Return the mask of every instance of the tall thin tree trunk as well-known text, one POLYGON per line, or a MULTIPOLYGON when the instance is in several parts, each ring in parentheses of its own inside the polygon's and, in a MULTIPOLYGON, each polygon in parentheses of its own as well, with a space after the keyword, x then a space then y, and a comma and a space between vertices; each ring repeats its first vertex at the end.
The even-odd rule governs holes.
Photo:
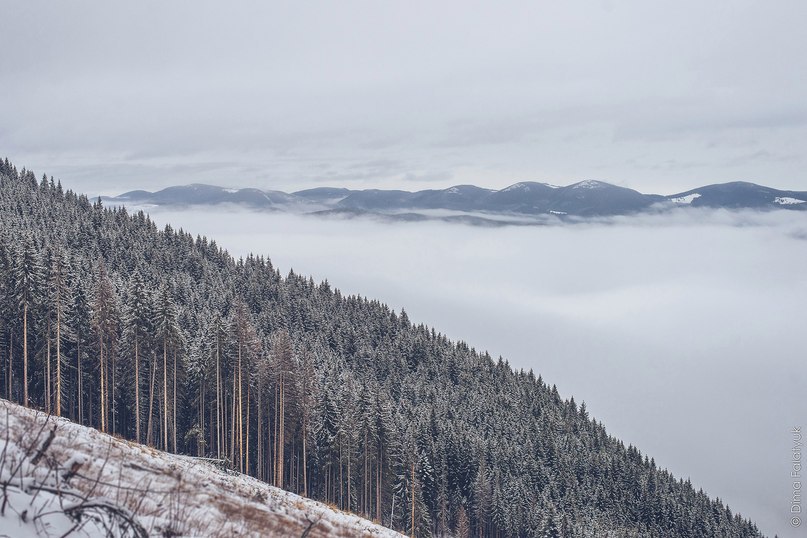
POLYGON ((260 380, 257 383, 257 420, 256 443, 257 454, 256 455, 256 475, 261 480, 265 480, 264 476, 263 455, 262 423, 262 384, 260 380))
POLYGON ((244 473, 244 464, 243 415, 243 398, 242 389, 243 385, 242 370, 242 354, 240 338, 239 334, 238 355, 238 451, 240 472, 244 473))
POLYGON ((220 345, 218 336, 217 334, 216 343, 216 434, 217 458, 221 460, 222 454, 222 422, 221 418, 222 414, 221 404, 222 400, 222 384, 220 362, 220 345))
POLYGON ((393 528, 394 513, 396 496, 393 492, 391 504, 391 510, 388 528, 393 528))
POLYGON ((83 407, 83 377, 81 363, 81 336, 77 334, 77 381, 78 393, 77 397, 78 403, 78 419, 80 424, 84 424, 83 407))
POLYGON ((202 448, 205 442, 204 437, 204 425, 205 421, 204 408, 204 378, 200 382, 200 386, 197 403, 197 418, 199 431, 196 432, 197 442, 197 457, 203 457, 202 448))
POLYGON ((116 378, 116 373, 117 369, 116 364, 117 356, 114 352, 110 352, 111 358, 111 384, 109 381, 109 368, 107 374, 107 386, 111 388, 111 421, 109 421, 109 429, 113 434, 117 433, 117 408, 116 404, 117 400, 116 395, 116 389, 117 385, 116 378))
POLYGON ((302 460, 303 470, 303 496, 306 497, 308 496, 307 469, 307 420, 305 416, 303 418, 302 460))
POLYGON ((237 420, 236 416, 237 408, 237 373, 234 369, 233 374, 233 382, 231 423, 230 454, 231 463, 234 469, 236 463, 235 461, 237 446, 235 437, 237 433, 237 420))
POLYGON ((48 325, 46 333, 47 334, 46 357, 46 400, 47 398, 46 410, 50 415, 52 408, 52 387, 51 364, 51 341, 50 334, 51 336, 50 319, 48 319, 48 325))
POLYGON ((104 376, 105 378, 104 369, 104 354, 103 337, 99 328, 99 348, 100 356, 99 360, 100 368, 100 429, 102 432, 106 432, 105 425, 105 389, 104 376))
POLYGON ((12 392, 13 370, 13 331, 10 335, 9 354, 9 362, 7 382, 8 382, 7 393, 7 399, 12 401, 12 392))
POLYGON ((174 350, 173 355, 173 403, 172 408, 173 430, 173 452, 177 454, 177 357, 176 350, 174 350))
POLYGON ((411 475, 411 496, 412 500, 411 513, 411 538, 414 538, 415 534, 415 460, 413 456, 411 475))
POLYGON ((368 432, 365 428, 364 449, 364 466, 362 500, 361 509, 364 515, 368 515, 370 510, 369 505, 370 503, 369 498, 370 496, 371 482, 369 461, 368 432))
POLYGON ((279 403, 279 382, 275 387, 274 427, 274 437, 273 474, 273 482, 276 487, 278 487, 278 471, 279 465, 278 461, 279 445, 279 427, 278 429, 280 408, 279 403))
POLYGON ((250 408, 250 400, 251 386, 248 382, 247 387, 246 414, 246 436, 245 443, 246 441, 245 456, 245 469, 246 474, 250 474, 250 408))
POLYGON ((200 433, 199 437, 201 441, 201 446, 198 450, 198 456, 203 457, 207 451, 206 448, 205 416, 205 400, 206 396, 205 392, 206 386, 206 379, 204 377, 201 385, 200 406, 199 418, 200 428, 200 433))
POLYGON ((381 504, 381 485, 383 469, 382 465, 383 459, 383 447, 379 440, 379 458, 377 462, 376 475, 376 517, 377 521, 381 522, 382 511, 381 504))
POLYGON ((154 398, 156 378, 156 354, 152 352, 151 377, 149 391, 149 411, 147 425, 147 443, 152 446, 153 443, 153 416, 154 398))
POLYGON ((56 415, 61 417, 61 401, 62 397, 61 376, 61 350, 60 346, 61 340, 61 295, 59 294, 58 296, 56 328, 56 415))
POLYGON ((135 404, 136 442, 140 444, 141 440, 140 424, 141 422, 140 401, 139 378, 140 380, 139 369, 139 340, 137 336, 137 330, 135 327, 135 377, 134 381, 135 387, 135 404))
POLYGON ((211 454, 211 458, 214 453, 214 448, 216 444, 215 434, 216 430, 215 426, 216 422, 216 418, 214 416, 215 406, 211 405, 207 411, 208 429, 209 433, 211 436, 209 445, 206 445, 206 454, 211 454))
POLYGON ((277 487, 282 489, 284 486, 284 470, 285 448, 285 397, 284 374, 281 370, 280 376, 279 393, 279 413, 278 436, 278 448, 277 459, 278 463, 277 478, 277 487))
POLYGON ((27 407, 28 405, 28 343, 27 332, 28 310, 27 302, 24 306, 23 335, 24 339, 23 346, 23 360, 24 364, 23 371, 23 405, 27 407))
POLYGON ((163 422, 162 420, 163 429, 162 433, 164 450, 168 451, 169 446, 168 439, 168 411, 167 407, 168 405, 167 382, 167 336, 164 336, 163 341, 164 345, 163 354, 163 401, 162 410, 163 422))
POLYGON ((271 484, 275 484, 275 479, 277 468, 275 458, 276 447, 273 443, 277 443, 271 434, 276 433, 277 425, 277 387, 275 387, 275 407, 271 408, 271 402, 266 402, 267 409, 266 410, 266 481, 271 484), (271 411, 275 409, 275 414, 273 417, 271 411))

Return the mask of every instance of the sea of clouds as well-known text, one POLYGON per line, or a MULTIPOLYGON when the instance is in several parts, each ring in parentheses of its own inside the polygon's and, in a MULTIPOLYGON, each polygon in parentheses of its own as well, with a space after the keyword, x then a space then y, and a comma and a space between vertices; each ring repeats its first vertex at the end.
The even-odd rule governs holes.
POLYGON ((807 300, 807 213, 782 211, 769 213, 685 210, 660 215, 612 218, 566 225, 488 228, 438 222, 393 223, 364 218, 346 219, 246 212, 235 208, 172 210, 151 208, 154 220, 213 238, 234 255, 266 254, 284 274, 290 270, 327 281, 344 293, 376 298, 451 337, 508 360, 514 368, 532 369, 567 397, 586 402, 591 415, 605 424, 609 432, 634 445, 664 467, 757 522, 764 533, 790 536, 790 429, 807 425, 805 315, 807 300))

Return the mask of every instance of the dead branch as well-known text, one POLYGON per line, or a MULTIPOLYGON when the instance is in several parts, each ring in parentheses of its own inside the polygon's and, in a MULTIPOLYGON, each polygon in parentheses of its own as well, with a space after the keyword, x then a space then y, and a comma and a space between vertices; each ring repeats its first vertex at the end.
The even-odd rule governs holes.
POLYGON ((48 436, 45 440, 42 445, 39 449, 36 454, 31 460, 31 465, 37 465, 45 453, 48 449, 55 438, 56 427, 55 425, 50 431, 48 436))

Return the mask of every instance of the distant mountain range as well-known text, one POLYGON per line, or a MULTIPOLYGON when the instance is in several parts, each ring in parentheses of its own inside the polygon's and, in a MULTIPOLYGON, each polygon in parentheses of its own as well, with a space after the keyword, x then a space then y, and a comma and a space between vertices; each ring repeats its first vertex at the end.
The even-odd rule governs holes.
POLYGON ((784 191, 747 182, 735 182, 709 185, 672 195, 643 194, 635 190, 599 181, 586 180, 565 187, 535 182, 520 182, 498 191, 470 185, 458 185, 446 189, 411 192, 399 190, 356 190, 326 187, 303 190, 291 193, 251 188, 235 189, 199 184, 171 187, 155 192, 136 190, 105 199, 115 204, 186 207, 233 204, 257 210, 345 216, 374 215, 397 220, 419 220, 436 219, 458 221, 475 224, 520 223, 561 219, 626 215, 649 211, 656 212, 683 207, 772 210, 807 210, 807 191, 784 191))

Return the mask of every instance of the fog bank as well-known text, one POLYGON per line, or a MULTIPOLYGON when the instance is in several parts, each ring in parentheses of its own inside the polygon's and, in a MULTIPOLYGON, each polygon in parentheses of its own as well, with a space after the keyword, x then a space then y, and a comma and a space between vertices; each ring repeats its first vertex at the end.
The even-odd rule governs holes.
POLYGON ((327 280, 346 294, 360 294, 383 301, 398 312, 403 307, 414 322, 424 322, 453 338, 507 359, 514 368, 533 369, 565 396, 586 402, 591 415, 605 424, 610 433, 636 446, 679 477, 686 478, 754 521, 769 535, 796 536, 789 523, 791 428, 807 423, 805 392, 804 306, 807 295, 807 215, 792 213, 683 212, 647 217, 624 217, 587 224, 540 227, 485 228, 439 223, 388 224, 367 219, 341 220, 220 210, 151 212, 156 221, 211 237, 234 255, 267 254, 284 275, 289 270, 327 280))

